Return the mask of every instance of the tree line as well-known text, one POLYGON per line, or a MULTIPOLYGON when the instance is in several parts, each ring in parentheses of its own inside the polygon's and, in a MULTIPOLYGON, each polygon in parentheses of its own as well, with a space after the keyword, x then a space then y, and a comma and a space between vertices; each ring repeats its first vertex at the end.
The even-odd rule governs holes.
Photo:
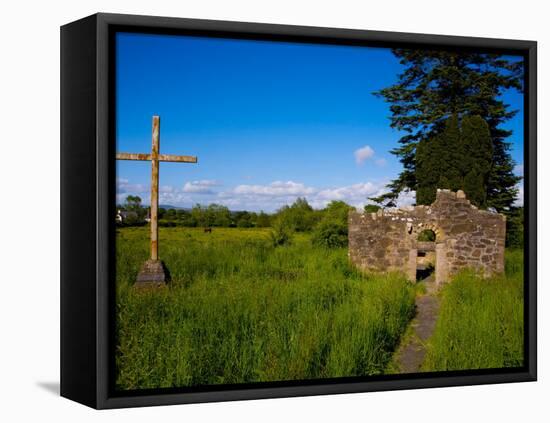
MULTIPOLYGON (((314 209, 305 198, 297 198, 292 204, 283 206, 273 213, 242 211, 231 211, 225 206, 218 204, 202 205, 198 204, 189 209, 159 208, 159 227, 196 227, 213 228, 217 227, 234 228, 270 228, 271 240, 275 246, 286 245, 292 243, 295 233, 306 232, 311 233, 313 243, 327 247, 345 247, 348 241, 347 216, 352 207, 343 201, 332 201, 324 209, 314 209)), ((137 226, 146 224, 149 208, 141 205, 141 198, 137 196, 128 196, 125 203, 118 205, 117 210, 132 213, 131 215, 127 214, 125 219, 118 221, 118 226, 137 226)), ((374 205, 370 205, 365 208, 369 212, 376 211, 379 207, 374 205)))
POLYGON ((213 203, 208 205, 202 205, 198 204, 194 206, 189 210, 183 209, 169 209, 159 208, 159 225, 164 226, 204 227, 229 227, 250 228, 257 227, 259 228, 271 226, 271 216, 265 212, 231 211, 225 206, 213 203))

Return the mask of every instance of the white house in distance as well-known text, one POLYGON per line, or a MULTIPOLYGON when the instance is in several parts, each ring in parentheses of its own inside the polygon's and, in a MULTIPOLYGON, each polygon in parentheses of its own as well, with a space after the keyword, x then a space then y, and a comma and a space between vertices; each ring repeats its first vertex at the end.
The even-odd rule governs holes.
POLYGON ((116 218, 116 222, 121 223, 130 218, 131 219, 137 219, 138 217, 137 213, 132 211, 126 211, 118 209, 117 212, 116 218))
MULTIPOLYGON (((117 223, 122 223, 126 220, 128 219, 132 219, 136 220, 138 219, 138 215, 136 212, 132 211, 127 211, 118 209, 117 212, 115 219, 117 223)), ((149 223, 151 219, 150 216, 150 211, 148 208, 147 214, 145 218, 145 222, 149 223)))

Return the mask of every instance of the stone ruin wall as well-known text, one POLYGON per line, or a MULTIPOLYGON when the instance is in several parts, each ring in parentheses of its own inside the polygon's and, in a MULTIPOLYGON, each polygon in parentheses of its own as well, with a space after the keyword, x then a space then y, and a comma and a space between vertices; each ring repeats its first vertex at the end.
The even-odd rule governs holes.
POLYGON ((504 257, 506 226, 505 216, 488 211, 480 210, 470 203, 462 191, 438 190, 434 203, 429 206, 419 206, 400 209, 387 209, 372 213, 350 212, 348 219, 349 227, 349 255, 351 262, 363 270, 376 272, 397 271, 405 272, 412 281, 416 279, 419 246, 422 251, 425 246, 417 240, 419 233, 428 229, 433 230, 436 236, 435 245, 435 277, 437 285, 446 281, 461 269, 469 267, 487 276, 504 272, 504 257))

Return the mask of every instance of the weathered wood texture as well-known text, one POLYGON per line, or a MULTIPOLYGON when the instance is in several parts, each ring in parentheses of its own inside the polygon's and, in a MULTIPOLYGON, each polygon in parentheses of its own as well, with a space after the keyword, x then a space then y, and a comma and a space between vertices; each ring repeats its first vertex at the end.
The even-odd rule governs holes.
MULTIPOLYGON (((176 162, 193 163, 197 163, 197 157, 191 156, 172 155, 166 154, 158 154, 158 161, 167 162, 176 162)), ((126 153, 122 152, 116 154, 116 159, 119 160, 147 161, 152 160, 152 155, 145 153, 126 153)))

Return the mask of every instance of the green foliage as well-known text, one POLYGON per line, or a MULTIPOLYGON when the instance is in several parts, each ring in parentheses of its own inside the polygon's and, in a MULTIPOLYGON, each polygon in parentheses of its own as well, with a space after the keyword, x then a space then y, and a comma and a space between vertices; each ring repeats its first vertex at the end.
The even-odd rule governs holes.
POLYGON ((159 219, 158 224, 159 227, 176 227, 177 225, 176 221, 170 220, 159 219))
POLYGON ((451 167, 447 162, 445 157, 448 152, 448 145, 454 143, 458 144, 458 121, 454 115, 452 118, 447 121, 444 130, 429 140, 423 140, 418 143, 416 150, 416 169, 415 169, 417 184, 416 199, 416 203, 428 205, 435 201, 437 188, 449 188, 451 184, 448 176, 453 176, 453 180, 456 175, 448 175, 446 171, 451 167))
POLYGON ((478 206, 484 207, 486 204, 486 191, 484 181, 486 180, 483 174, 482 174, 475 169, 473 169, 465 175, 463 189, 466 194, 468 199, 474 204, 478 206))
POLYGON ((235 212, 232 217, 236 227, 245 228, 250 228, 254 226, 253 218, 253 214, 246 211, 238 211, 240 212, 235 212))
POLYGON ((506 243, 507 247, 516 248, 524 248, 524 207, 515 207, 512 211, 507 219, 506 239, 506 243))
POLYGON ((141 203, 142 201, 139 196, 127 195, 124 205, 118 205, 117 208, 118 210, 127 212, 124 217, 122 222, 117 222, 117 226, 141 226, 146 224, 145 219, 147 215, 149 208, 142 207, 141 203))
POLYGON ((436 235, 434 231, 429 229, 428 229, 421 231, 418 236, 417 240, 421 242, 434 242, 436 239, 436 235))
POLYGON ((374 213, 381 209, 380 205, 368 204, 364 206, 364 211, 367 213, 374 213))
POLYGON ((269 215, 262 211, 258 214, 256 221, 256 227, 261 228, 269 227, 271 224, 271 219, 269 215))
POLYGON ((348 224, 347 222, 349 211, 353 208, 342 201, 331 201, 324 210, 322 220, 318 223, 313 232, 312 241, 315 245, 323 247, 331 248, 346 247, 348 243, 348 224))
POLYGON ((148 223, 136 213, 132 212, 126 216, 122 222, 116 222, 116 225, 119 227, 142 226, 144 226, 148 223))
POLYGON ((331 201, 324 210, 324 214, 323 219, 329 219, 336 220, 347 225, 348 215, 351 210, 354 208, 343 201, 331 201))
MULTIPOLYGON (((416 168, 416 151, 422 142, 429 142, 445 129, 448 119, 454 116, 479 116, 488 123, 492 145, 492 166, 487 181, 486 205, 499 211, 507 211, 513 206, 517 193, 515 187, 519 180, 513 173, 514 163, 510 155, 510 146, 505 140, 512 132, 500 127, 516 114, 502 99, 503 90, 512 88, 522 91, 523 62, 495 54, 436 50, 394 49, 393 52, 405 69, 399 76, 396 83, 375 93, 390 103, 391 117, 391 127, 406 134, 399 139, 399 146, 392 151, 401 161, 403 169, 399 176, 388 185, 390 192, 376 198, 377 202, 383 203, 387 206, 395 205, 395 200, 402 190, 420 190, 420 198, 429 198, 431 191, 423 193, 426 188, 416 186, 421 180, 416 168)), ((451 187, 454 183, 454 175, 445 175, 442 181, 451 187)), ((471 177, 473 183, 476 178, 471 177)))
POLYGON ((167 210, 166 210, 163 216, 164 219, 171 220, 175 220, 177 215, 177 213, 175 209, 171 208, 167 210))
POLYGON ((316 245, 330 248, 345 247, 348 243, 348 229, 346 225, 334 220, 322 220, 317 226, 312 237, 312 242, 316 245))
POLYGON ((224 206, 212 203, 207 206, 205 206, 198 204, 193 207, 191 211, 191 219, 196 222, 197 226, 208 227, 229 227, 231 224, 231 214, 228 208, 224 206))
POLYGON ((445 122, 445 128, 432 138, 423 140, 418 143, 416 150, 416 169, 417 191, 416 200, 417 204, 429 205, 435 200, 437 188, 456 190, 462 189, 473 204, 482 207, 487 207, 487 197, 488 181, 492 167, 493 149, 488 125, 480 116, 464 116, 460 123, 458 116, 454 115, 445 122))
POLYGON ((434 334, 429 341, 423 371, 439 371, 512 367, 523 366, 523 308, 524 304, 523 281, 523 250, 506 251, 506 275, 485 280, 470 271, 463 271, 443 288, 440 312, 434 334))
MULTIPOLYGON (((479 116, 465 116, 462 121, 462 133, 463 155, 462 160, 463 164, 462 173, 465 174, 463 189, 472 203, 484 208, 488 206, 488 186, 493 164, 493 147, 489 125, 479 116)), ((514 187, 514 193, 517 193, 514 187)))
POLYGON ((312 230, 317 222, 316 214, 305 198, 297 198, 293 204, 289 206, 287 205, 281 208, 276 214, 277 219, 281 219, 287 225, 292 227, 296 232, 304 232, 312 230))
POLYGON ((125 209, 129 211, 135 211, 140 209, 142 200, 139 196, 128 195, 126 198, 125 209))
POLYGON ((271 243, 274 247, 287 245, 291 244, 295 230, 290 221, 284 219, 284 217, 279 216, 272 225, 272 228, 270 234, 271 243))
POLYGON ((297 233, 293 245, 274 249, 269 243, 269 230, 220 228, 207 235, 200 229, 176 228, 160 228, 160 253, 173 278, 167 290, 136 292, 131 286, 141 265, 149 254, 149 236, 146 228, 124 228, 117 233, 116 282, 116 388, 121 389, 137 389, 311 379, 382 374, 414 311, 414 288, 403 277, 393 274, 377 276, 362 275, 349 265, 346 249, 326 249, 313 246, 307 234, 297 233))

